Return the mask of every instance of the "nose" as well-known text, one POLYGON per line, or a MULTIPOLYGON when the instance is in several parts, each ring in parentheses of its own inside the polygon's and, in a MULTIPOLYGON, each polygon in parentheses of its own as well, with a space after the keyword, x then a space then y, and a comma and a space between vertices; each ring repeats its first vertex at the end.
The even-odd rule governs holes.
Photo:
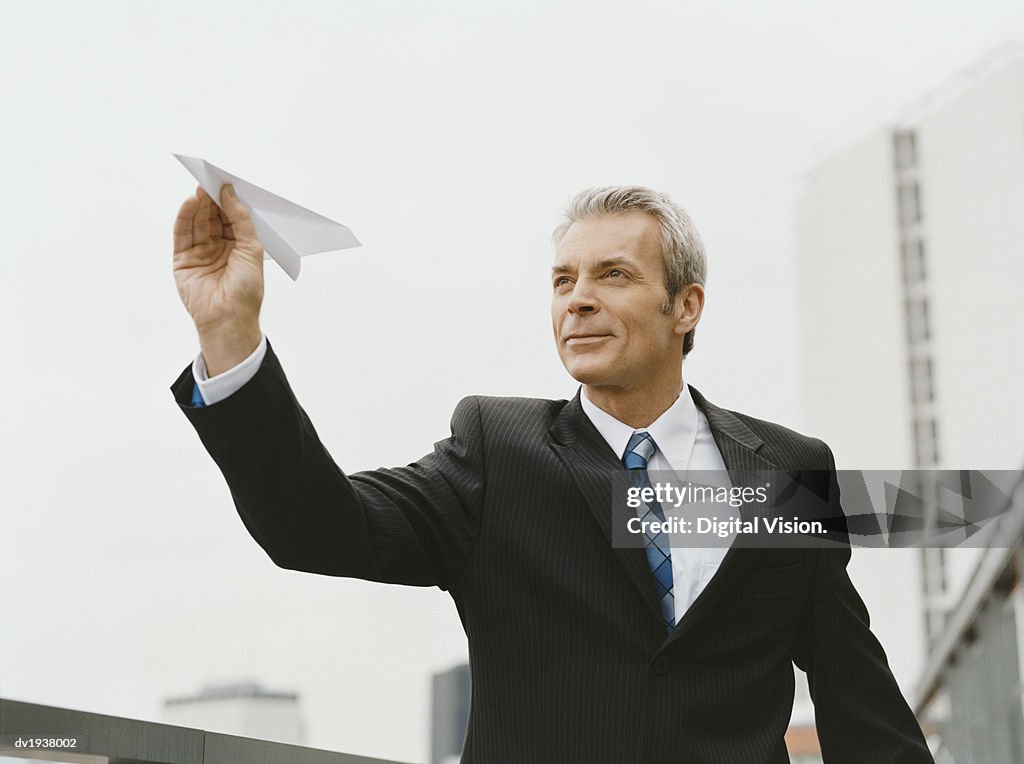
POLYGON ((570 313, 579 314, 595 313, 599 310, 600 306, 593 289, 593 285, 590 279, 584 278, 579 278, 575 284, 567 306, 570 313))

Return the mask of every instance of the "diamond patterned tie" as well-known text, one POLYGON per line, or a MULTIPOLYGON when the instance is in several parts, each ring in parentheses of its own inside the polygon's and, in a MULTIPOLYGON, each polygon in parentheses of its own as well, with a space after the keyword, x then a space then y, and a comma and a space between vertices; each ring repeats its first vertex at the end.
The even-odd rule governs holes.
MULTIPOLYGON (((668 632, 674 627, 674 601, 670 543, 668 535, 663 532, 655 534, 650 532, 645 532, 645 549, 649 565, 653 575, 656 595, 668 632)), ((635 432, 628 442, 623 460, 624 465, 628 471, 631 486, 636 488, 651 487, 647 469, 648 463, 658 447, 648 432, 635 432)), ((649 503, 642 503, 637 509, 637 514, 642 522, 664 521, 665 517, 660 503, 655 500, 649 503)))

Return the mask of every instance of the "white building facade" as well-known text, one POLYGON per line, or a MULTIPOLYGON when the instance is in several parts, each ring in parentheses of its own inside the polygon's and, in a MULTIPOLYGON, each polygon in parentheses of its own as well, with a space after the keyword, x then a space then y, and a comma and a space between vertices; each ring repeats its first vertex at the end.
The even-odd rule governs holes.
MULTIPOLYGON (((807 181, 796 214, 803 362, 802 391, 807 429, 833 446, 839 469, 939 469, 1021 470, 1024 463, 1024 137, 1024 58, 1017 49, 998 52, 886 126, 826 160, 807 181)), ((946 724, 947 736, 966 735, 954 722, 967 706, 985 708, 976 678, 992 671, 980 654, 1001 665, 999 683, 1016 686, 1016 707, 1006 717, 1006 691, 998 688, 1003 743, 994 749, 950 739, 943 752, 957 762, 1024 761, 1024 748, 1013 748, 1024 737, 1019 688, 1022 614, 1016 578, 1001 571, 985 573, 1006 550, 855 550, 851 573, 872 612, 885 615, 873 624, 904 691, 925 717, 946 724)))

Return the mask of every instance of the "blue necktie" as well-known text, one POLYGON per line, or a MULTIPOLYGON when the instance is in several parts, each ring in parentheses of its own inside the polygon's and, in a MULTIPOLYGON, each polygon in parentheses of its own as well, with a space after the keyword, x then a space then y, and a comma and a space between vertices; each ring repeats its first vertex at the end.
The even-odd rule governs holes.
MULTIPOLYGON (((645 532, 645 549, 649 565, 653 575, 656 595, 668 632, 674 627, 674 600, 670 542, 667 534, 645 532)), ((648 463, 658 447, 648 432, 635 432, 628 442, 623 460, 624 465, 628 471, 631 486, 636 488, 651 487, 647 469, 648 463)), ((642 522, 664 521, 665 517, 660 503, 655 500, 649 503, 643 503, 637 509, 637 514, 642 522)))

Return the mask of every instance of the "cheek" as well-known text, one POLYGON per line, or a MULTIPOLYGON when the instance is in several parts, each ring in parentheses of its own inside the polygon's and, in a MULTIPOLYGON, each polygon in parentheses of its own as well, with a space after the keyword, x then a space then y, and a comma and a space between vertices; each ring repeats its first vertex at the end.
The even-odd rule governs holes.
POLYGON ((564 299, 555 294, 552 298, 550 309, 550 313, 553 326, 557 327, 559 323, 563 320, 566 313, 566 305, 564 299))

